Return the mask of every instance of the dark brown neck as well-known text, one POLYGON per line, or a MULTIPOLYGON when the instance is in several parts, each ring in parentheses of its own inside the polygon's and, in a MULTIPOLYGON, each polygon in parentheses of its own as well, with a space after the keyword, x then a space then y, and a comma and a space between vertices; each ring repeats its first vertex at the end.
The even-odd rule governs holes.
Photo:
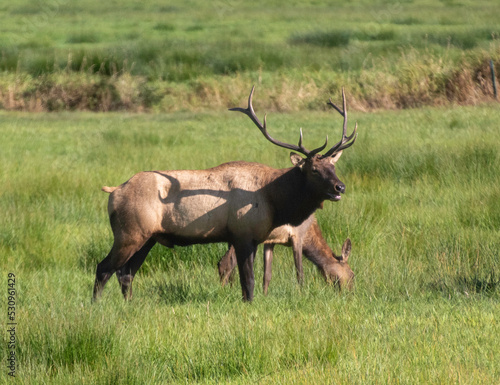
POLYGON ((318 209, 322 207, 323 196, 309 186, 306 179, 301 170, 297 167, 293 167, 288 169, 277 170, 278 175, 267 187, 269 196, 275 208, 275 214, 273 222, 273 227, 278 227, 285 224, 290 224, 294 226, 298 226, 306 219, 318 209))

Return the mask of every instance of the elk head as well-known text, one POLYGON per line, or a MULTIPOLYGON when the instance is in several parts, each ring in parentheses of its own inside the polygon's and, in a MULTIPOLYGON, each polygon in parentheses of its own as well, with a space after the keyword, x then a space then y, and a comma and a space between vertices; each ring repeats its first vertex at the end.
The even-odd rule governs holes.
POLYGON ((239 111, 245 114, 250 118, 263 134, 268 141, 278 146, 296 151, 305 156, 305 158, 294 152, 290 153, 290 158, 293 165, 301 169, 304 176, 311 191, 321 194, 320 199, 325 200, 337 201, 341 199, 341 194, 345 192, 345 186, 337 177, 335 171, 335 164, 341 156, 343 150, 349 147, 355 142, 357 135, 357 122, 353 131, 350 136, 346 136, 347 126, 347 118, 346 103, 344 89, 342 89, 343 105, 343 110, 337 107, 330 99, 328 104, 341 114, 344 120, 343 127, 343 132, 341 140, 328 150, 325 154, 321 155, 320 152, 326 148, 328 140, 328 135, 324 144, 316 149, 308 150, 302 145, 303 137, 301 128, 298 145, 288 144, 277 140, 271 137, 267 131, 267 127, 266 114, 262 125, 255 113, 252 105, 252 101, 255 85, 251 91, 248 102, 248 108, 231 108, 230 111, 239 111))
POLYGON ((335 283, 341 289, 352 289, 353 286, 354 274, 352 270, 347 262, 351 251, 351 242, 349 238, 347 238, 344 243, 342 249, 342 253, 341 257, 333 255, 334 261, 333 263, 330 263, 323 268, 323 273, 325 277, 328 282, 335 283))

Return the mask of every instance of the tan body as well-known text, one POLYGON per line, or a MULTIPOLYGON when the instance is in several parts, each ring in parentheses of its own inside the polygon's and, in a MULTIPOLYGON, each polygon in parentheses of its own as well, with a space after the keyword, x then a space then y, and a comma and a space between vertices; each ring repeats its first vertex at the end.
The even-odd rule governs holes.
MULTIPOLYGON (((335 283, 341 288, 351 288, 353 283, 354 274, 347 262, 351 248, 351 243, 348 238, 344 243, 341 256, 336 256, 324 239, 315 217, 312 215, 299 226, 284 225, 277 228, 272 231, 264 243, 264 264, 263 287, 264 294, 267 294, 268 288, 272 275, 272 263, 274 246, 277 244, 292 247, 297 276, 299 284, 303 282, 302 258, 302 254, 316 265, 327 282, 335 283)), ((228 251, 218 263, 219 274, 222 284, 225 285, 229 279, 232 282, 234 276, 233 272, 236 265, 236 259, 233 246, 228 251)))
MULTIPOLYGON (((129 298, 131 294, 131 284, 136 273, 144 261, 149 251, 157 242, 167 247, 182 246, 200 243, 227 242, 234 245, 239 267, 244 300, 253 299, 254 278, 253 273, 253 262, 257 245, 265 240, 273 229, 287 223, 299 224, 322 205, 323 200, 330 199, 330 189, 326 191, 316 188, 316 183, 308 181, 301 164, 287 169, 276 169, 257 163, 231 162, 206 170, 181 170, 140 172, 119 187, 104 187, 102 191, 111 192, 108 204, 108 212, 114 237, 113 247, 108 255, 97 267, 93 299, 98 297, 111 275, 116 272, 125 298, 129 298)), ((325 160, 332 168, 337 158, 325 160)), ((334 186, 344 186, 335 176, 334 186)))
POLYGON ((284 172, 257 163, 231 162, 206 170, 155 171, 138 173, 128 181, 115 189, 109 199, 108 210, 116 242, 123 242, 125 238, 146 239, 153 237, 160 243, 168 247, 198 243, 226 241, 230 237, 234 237, 251 239, 259 243, 267 237, 272 225, 272 199, 266 192, 267 181, 261 175, 267 175, 271 178, 284 172), (113 222, 128 224, 126 228, 114 224, 113 222), (248 175, 260 175, 260 178, 248 178, 248 175))

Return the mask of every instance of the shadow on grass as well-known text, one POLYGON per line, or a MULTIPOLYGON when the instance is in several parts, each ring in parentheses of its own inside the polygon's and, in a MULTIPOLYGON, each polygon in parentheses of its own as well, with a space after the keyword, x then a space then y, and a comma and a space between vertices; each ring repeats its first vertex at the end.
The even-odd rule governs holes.
POLYGON ((177 281, 168 283, 164 282, 156 282, 151 286, 150 295, 159 297, 160 301, 170 305, 176 304, 195 303, 204 303, 216 301, 219 296, 218 294, 222 288, 218 287, 201 285, 194 282, 177 281))
POLYGON ((493 296, 500 293, 500 278, 493 272, 489 275, 484 277, 470 276, 459 276, 447 279, 445 278, 438 280, 430 284, 431 291, 432 290, 448 296, 454 293, 462 293, 467 295, 472 294, 479 294, 487 296, 493 296))

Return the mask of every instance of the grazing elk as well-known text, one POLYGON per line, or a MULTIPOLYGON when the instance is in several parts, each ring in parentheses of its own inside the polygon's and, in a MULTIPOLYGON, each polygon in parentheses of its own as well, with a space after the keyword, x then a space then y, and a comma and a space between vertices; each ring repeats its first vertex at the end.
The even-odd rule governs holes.
MULTIPOLYGON (((341 256, 336 256, 323 237, 314 213, 299 226, 283 225, 273 230, 264 243, 264 264, 263 287, 264 294, 267 295, 268 288, 272 274, 272 267, 273 251, 276 244, 292 247, 298 282, 302 283, 303 278, 302 263, 302 253, 317 267, 327 282, 337 284, 339 288, 352 289, 354 274, 347 262, 351 249, 351 242, 348 237, 343 244, 341 256)), ((236 265, 236 258, 234 249, 231 245, 228 250, 218 263, 219 277, 224 286, 229 280, 232 284, 234 276, 233 272, 236 265)))
POLYGON ((244 301, 253 300, 254 282, 253 262, 258 244, 266 240, 271 230, 284 224, 299 225, 323 204, 324 200, 339 201, 346 188, 335 174, 335 164, 345 149, 353 144, 356 138, 357 123, 351 135, 347 136, 347 116, 345 96, 343 91, 343 111, 335 106, 330 100, 329 104, 344 117, 342 139, 321 156, 320 152, 325 148, 327 143, 313 150, 307 150, 302 144, 302 129, 298 145, 287 144, 274 139, 267 132, 265 116, 263 125, 256 116, 252 105, 253 87, 246 108, 234 108, 230 110, 246 113, 270 143, 302 153, 306 158, 291 152, 292 168, 275 169, 262 164, 239 161, 226 163, 206 170, 181 170, 140 172, 118 187, 103 187, 104 191, 111 193, 108 204, 108 212, 114 237, 114 243, 108 256, 97 265, 93 296, 94 300, 99 297, 107 281, 116 272, 125 300, 131 295, 131 284, 136 273, 152 247, 157 243, 170 247, 203 243, 226 242, 234 245, 244 301))

